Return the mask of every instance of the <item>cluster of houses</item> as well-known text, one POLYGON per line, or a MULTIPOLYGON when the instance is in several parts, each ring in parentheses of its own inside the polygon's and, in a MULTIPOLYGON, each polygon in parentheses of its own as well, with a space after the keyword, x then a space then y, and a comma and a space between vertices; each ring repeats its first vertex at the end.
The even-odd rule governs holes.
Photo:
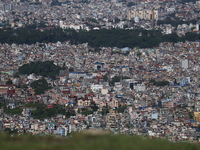
POLYGON ((199 73, 200 69, 199 64, 199 41, 192 42, 186 41, 187 42, 169 43, 161 43, 158 47, 152 48, 112 48, 102 47, 100 52, 96 53, 93 48, 89 47, 87 44, 71 45, 67 42, 59 42, 46 44, 42 47, 37 43, 33 45, 13 45, 2 44, 0 53, 1 57, 1 83, 0 87, 1 99, 1 103, 5 103, 8 110, 22 109, 20 114, 7 114, 5 108, 1 108, 0 124, 2 130, 9 128, 13 130, 17 129, 19 133, 44 134, 50 134, 66 136, 73 132, 76 132, 90 128, 96 128, 102 130, 108 129, 115 133, 146 135, 144 136, 167 138, 173 141, 189 141, 193 142, 199 140, 199 125, 200 117, 199 104, 200 92, 199 73), (48 83, 52 88, 40 95, 35 95, 34 91, 30 86, 31 83, 42 78, 33 74, 16 76, 17 69, 24 64, 34 61, 48 61, 53 60, 56 65, 63 66, 65 63, 65 70, 62 70, 55 80, 49 78, 45 78, 48 83), (69 117, 63 114, 59 114, 43 120, 33 117, 31 112, 37 108, 26 107, 22 104, 28 104, 31 103, 41 103, 46 105, 47 109, 51 109, 57 103, 67 110, 71 109, 76 113, 69 117), (13 84, 5 84, 11 80, 13 84), (127 51, 130 55, 124 55, 127 51), (95 105, 96 109, 92 109, 95 105))

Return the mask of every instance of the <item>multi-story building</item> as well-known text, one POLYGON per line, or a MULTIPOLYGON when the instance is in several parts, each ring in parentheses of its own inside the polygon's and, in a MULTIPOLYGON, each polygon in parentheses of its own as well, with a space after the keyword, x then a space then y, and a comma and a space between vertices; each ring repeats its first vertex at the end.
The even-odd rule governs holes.
POLYGON ((194 119, 197 123, 198 122, 200 121, 200 112, 194 112, 194 119))
POLYGON ((128 11, 127 18, 128 20, 132 20, 130 19, 138 17, 141 19, 148 20, 158 20, 158 10, 135 10, 133 11, 128 11))
POLYGON ((4 6, 4 10, 7 11, 11 11, 12 9, 12 4, 5 4, 4 6))
POLYGON ((200 19, 196 24, 196 30, 199 31, 200 29, 200 19))

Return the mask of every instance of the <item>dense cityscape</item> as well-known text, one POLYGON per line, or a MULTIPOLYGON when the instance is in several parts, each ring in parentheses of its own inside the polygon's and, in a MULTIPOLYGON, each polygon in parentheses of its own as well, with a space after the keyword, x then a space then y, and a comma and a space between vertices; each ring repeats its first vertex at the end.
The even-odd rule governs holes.
MULTIPOLYGON (((174 142, 176 141, 199 142, 200 138, 200 54, 199 18, 200 14, 200 1, 170 1, 161 1, 139 0, 135 1, 125 0, 112 0, 108 1, 94 0, 71 1, 63 0, 5 0, 0 2, 0 30, 13 34, 8 36, 1 34, 6 40, 0 44, 0 114, 0 131, 13 134, 50 135, 69 137, 71 133, 82 131, 88 129, 108 130, 115 134, 141 135, 147 137, 167 139, 174 142), (32 44, 27 43, 19 44, 14 40, 24 40, 19 34, 23 29, 38 32, 38 39, 40 34, 57 28, 62 30, 73 29, 77 34, 83 32, 107 30, 125 30, 133 32, 135 30, 139 33, 137 37, 143 37, 139 46, 131 47, 123 41, 123 46, 104 47, 105 41, 100 40, 98 47, 91 46, 93 41, 84 43, 67 40, 52 42, 48 40, 42 42, 38 41, 32 44), (158 31, 164 36, 176 35, 181 41, 157 41, 156 47, 149 46, 145 40, 143 30, 147 30, 146 38, 150 37, 154 38, 158 31)), ((55 36, 59 37, 60 33, 56 32, 55 36)), ((128 40, 134 42, 135 38, 128 40)))

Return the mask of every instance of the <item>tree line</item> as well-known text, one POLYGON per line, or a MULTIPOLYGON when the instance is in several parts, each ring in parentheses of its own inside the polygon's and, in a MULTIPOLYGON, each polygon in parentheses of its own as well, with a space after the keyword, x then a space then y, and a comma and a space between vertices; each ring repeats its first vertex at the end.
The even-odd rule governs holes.
POLYGON ((72 44, 77 44, 88 43, 88 45, 95 48, 100 47, 117 47, 121 48, 126 47, 134 48, 132 47, 149 48, 158 46, 162 42, 177 42, 179 41, 184 42, 185 40, 192 41, 196 40, 200 40, 200 35, 196 33, 192 32, 188 32, 184 37, 180 37, 175 33, 168 35, 162 35, 161 30, 154 30, 132 29, 127 30, 123 29, 110 29, 92 30, 88 31, 82 30, 77 31, 73 29, 67 29, 55 28, 43 30, 39 30, 28 28, 23 28, 14 30, 10 29, 0 29, 0 43, 6 43, 10 44, 14 43, 19 44, 35 44, 36 42, 43 43, 54 43, 58 41, 63 42, 68 41, 72 44))

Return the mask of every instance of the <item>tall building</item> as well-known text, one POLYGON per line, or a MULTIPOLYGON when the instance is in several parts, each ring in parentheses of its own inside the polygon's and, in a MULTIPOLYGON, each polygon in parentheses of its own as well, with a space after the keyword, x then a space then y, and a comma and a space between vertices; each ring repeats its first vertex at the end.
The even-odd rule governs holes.
POLYGON ((181 64, 182 68, 187 69, 188 69, 189 65, 189 60, 187 59, 183 59, 181 62, 181 64))
POLYGON ((130 19, 138 17, 141 19, 148 20, 158 20, 158 10, 148 10, 144 9, 146 10, 140 10, 128 11, 127 18, 128 20, 132 20, 130 19))
POLYGON ((194 119, 197 123, 198 122, 200 121, 200 112, 194 112, 194 119))
POLYGON ((12 9, 12 4, 5 4, 4 6, 4 10, 7 11, 11 11, 12 9))
POLYGON ((196 30, 199 31, 200 29, 200 19, 196 24, 196 30))
POLYGON ((0 3, 0 11, 4 11, 4 4, 2 3, 0 3))

